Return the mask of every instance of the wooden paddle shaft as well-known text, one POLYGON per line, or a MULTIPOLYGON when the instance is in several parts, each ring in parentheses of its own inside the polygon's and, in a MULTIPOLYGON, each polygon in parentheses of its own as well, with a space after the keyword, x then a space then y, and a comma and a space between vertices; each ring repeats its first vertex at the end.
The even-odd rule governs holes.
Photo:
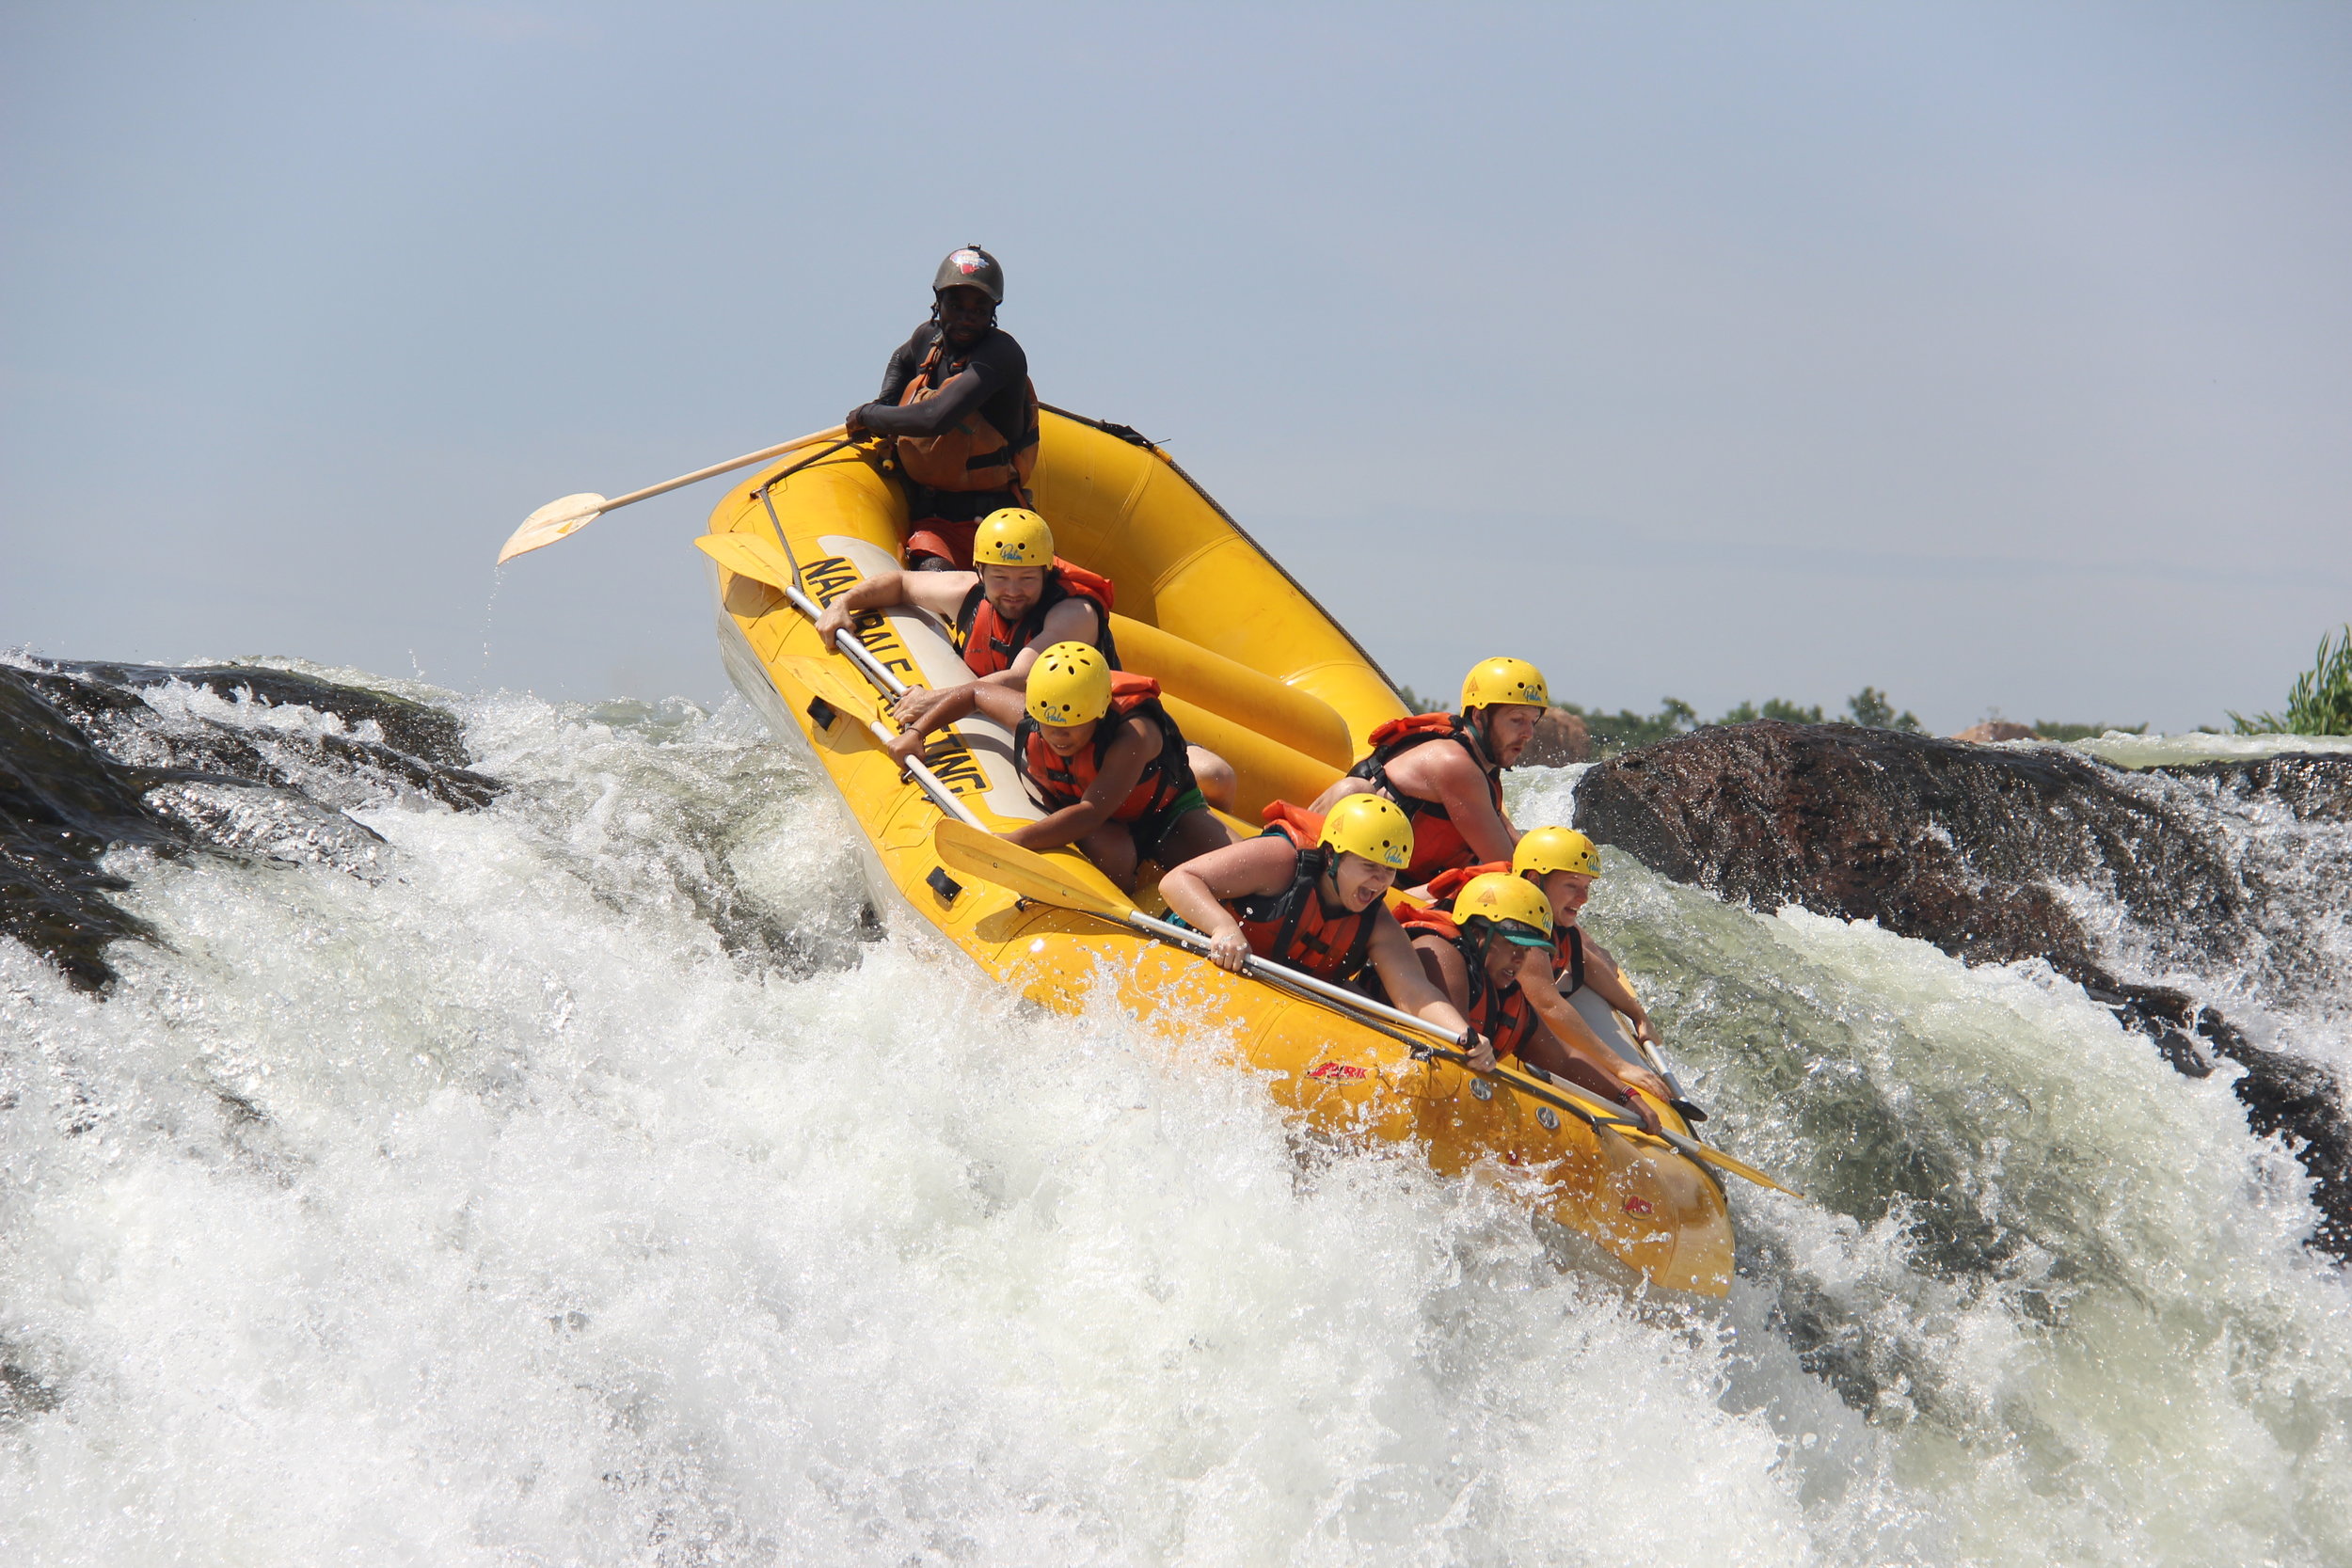
POLYGON ((824 441, 840 437, 845 434, 843 427, 835 426, 680 476, 603 502, 598 512, 607 512, 698 483, 703 480, 779 456, 824 441))

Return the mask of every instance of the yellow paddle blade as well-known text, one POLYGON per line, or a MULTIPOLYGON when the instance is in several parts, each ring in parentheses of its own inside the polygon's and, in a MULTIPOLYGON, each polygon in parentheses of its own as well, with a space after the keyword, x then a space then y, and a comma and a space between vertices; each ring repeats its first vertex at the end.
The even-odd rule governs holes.
POLYGON ((811 656, 783 656, 774 662, 828 705, 865 724, 874 721, 876 698, 870 688, 865 689, 839 673, 834 663, 822 657, 811 656))
POLYGON ((727 571, 787 592, 799 588, 787 559, 774 542, 753 534, 737 532, 701 535, 694 539, 695 546, 727 571))
POLYGON ((1793 1197, 1803 1197, 1801 1194, 1784 1185, 1759 1170, 1710 1146, 1676 1134, 1666 1133, 1663 1140, 1687 1157, 1711 1164, 1755 1183, 1793 1197))
POLYGON ((942 819, 933 832, 934 849, 944 864, 1038 902, 1124 923, 1134 911, 1134 906, 1116 895, 1087 887, 1068 878, 1053 860, 1017 846, 986 832, 951 819, 942 819))
POLYGON ((1803 1196, 1743 1162, 1694 1139, 1663 1129, 1655 1135, 1645 1131, 1620 1108, 1605 1104, 1553 1079, 1538 1085, 1510 1064, 1499 1064, 1495 1074, 1534 1098, 1549 1101, 1569 1100, 1591 1113, 1612 1119, 1612 1131, 1632 1139, 1662 1144, 1693 1160, 1711 1164, 1747 1180, 1791 1196, 1803 1196))
POLYGON ((576 493, 546 504, 530 515, 502 546, 497 561, 501 566, 519 555, 552 544, 585 526, 606 509, 607 498, 597 493, 576 493))

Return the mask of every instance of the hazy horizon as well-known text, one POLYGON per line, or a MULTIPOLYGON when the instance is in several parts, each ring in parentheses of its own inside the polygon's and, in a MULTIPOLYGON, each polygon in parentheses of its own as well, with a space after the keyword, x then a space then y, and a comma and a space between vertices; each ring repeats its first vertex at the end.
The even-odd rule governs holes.
POLYGON ((0 640, 61 657, 175 660, 271 654, 575 698, 723 695, 696 533, 718 493, 705 486, 618 514, 496 576, 491 558, 524 513, 566 491, 619 492, 829 423, 872 390, 950 245, 985 242, 1009 269, 1004 324, 1026 344, 1042 397, 1156 437, 1405 682, 1446 695, 1471 658, 1508 650, 1543 663, 1561 700, 1648 711, 1670 692, 1711 717, 1745 698, 1840 706, 1866 683, 1945 733, 1986 716, 2188 728, 2278 705, 2320 637, 2352 617, 2352 10, 2279 5, 1090 9, 899 8, 882 15, 767 8, 358 4, 320 7, 16 8, 0 19, 0 388, 9 547, 0 640))

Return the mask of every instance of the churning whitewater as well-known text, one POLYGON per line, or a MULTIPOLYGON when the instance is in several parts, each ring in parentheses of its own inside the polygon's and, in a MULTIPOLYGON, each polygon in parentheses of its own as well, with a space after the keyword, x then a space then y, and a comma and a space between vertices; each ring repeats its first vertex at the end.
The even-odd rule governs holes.
MULTIPOLYGON (((1636 974, 1713 1134, 1808 1193, 1801 1201, 1735 1185, 1741 1272, 1726 1305, 1696 1307, 1635 1291, 1482 1177, 1443 1180, 1409 1154, 1298 1135, 1219 1042, 1025 1006, 946 949, 876 928, 841 807, 735 704, 564 707, 513 695, 470 698, 339 672, 454 711, 475 768, 505 786, 478 809, 324 765, 299 787, 349 831, 289 832, 271 800, 226 790, 203 806, 237 856, 114 850, 119 902, 155 933, 106 949, 119 978, 102 999, 13 941, 0 949, 0 1561, 63 1564, 568 1563, 2352 1563, 2352 1287, 2310 1236, 2309 1178, 2286 1147, 2250 1135, 2230 1072, 2190 1079, 2046 966, 1968 967, 1923 942, 1794 911, 1754 915, 1611 854, 1589 919, 1636 974)), ((2273 946, 2236 972, 2186 977, 2305 1058, 2352 1065, 2344 966, 2286 974, 2273 946)), ((141 724, 344 736, 342 716, 168 686, 141 724)), ((2282 878, 2274 916, 2342 957, 2341 890, 2282 878)), ((1515 787, 1518 821, 1567 820, 1573 772, 1532 770, 1515 787)), ((2229 828, 2281 862, 2345 847, 2264 840, 2322 832, 2240 814, 2229 828)), ((2157 964, 2165 943, 2117 927, 2118 962, 2157 964)))

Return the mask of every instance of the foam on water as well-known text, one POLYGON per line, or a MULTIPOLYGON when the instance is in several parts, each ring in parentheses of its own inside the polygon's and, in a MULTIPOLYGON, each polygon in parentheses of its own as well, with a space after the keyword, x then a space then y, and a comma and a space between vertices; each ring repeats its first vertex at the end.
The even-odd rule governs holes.
MULTIPOLYGON (((2165 736, 2109 730, 2102 736, 2070 743, 2072 747, 2123 768, 2189 765, 2300 753, 2339 754, 2352 752, 2352 736, 2324 736, 2275 734, 2238 735, 2200 732, 2165 736)), ((2012 742, 2009 745, 2038 745, 2042 742, 2012 742)))
MULTIPOLYGON (((1661 1025, 1726 1145, 1810 1190, 1804 1202, 1736 1191, 1745 1274, 1722 1309, 1643 1300, 1581 1271, 1490 1184, 1438 1179, 1408 1153, 1333 1148, 1295 1134, 1213 1039, 1147 1033, 1115 1013, 1041 1015, 914 936, 875 940, 840 808, 731 708, 566 708, 504 696, 466 705, 480 767, 513 787, 481 813, 390 796, 348 808, 386 841, 367 870, 116 856, 169 947, 117 946, 118 993, 82 997, 13 945, 0 956, 0 1560, 68 1563, 1447 1562, 2345 1561, 2352 1337, 2343 1279, 2296 1244, 2310 1220, 2293 1159, 2249 1138, 2222 1081, 2190 1082, 2046 974, 1969 971, 1920 944, 1794 913, 1760 920, 1612 858, 1592 920, 1645 981, 1661 1025)), ((1565 773, 1531 786, 1565 804, 1565 773)))

